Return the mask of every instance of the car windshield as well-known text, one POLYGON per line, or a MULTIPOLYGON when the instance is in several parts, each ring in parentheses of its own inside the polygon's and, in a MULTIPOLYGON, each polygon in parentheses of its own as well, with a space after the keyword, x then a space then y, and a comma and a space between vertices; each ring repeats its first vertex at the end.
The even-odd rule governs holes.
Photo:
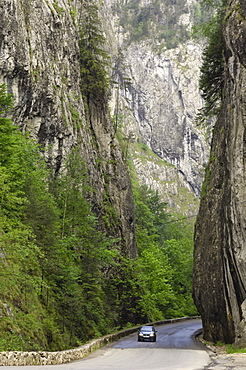
POLYGON ((150 327, 142 327, 141 330, 146 331, 151 331, 154 330, 150 327))

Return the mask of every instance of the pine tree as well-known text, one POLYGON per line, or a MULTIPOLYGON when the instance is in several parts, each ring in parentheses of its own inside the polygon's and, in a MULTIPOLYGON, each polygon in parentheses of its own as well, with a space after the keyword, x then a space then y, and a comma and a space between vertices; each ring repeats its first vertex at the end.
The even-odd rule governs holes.
POLYGON ((107 68, 109 58, 108 53, 104 50, 105 38, 101 30, 101 22, 98 13, 98 7, 95 1, 85 0, 83 2, 83 9, 80 21, 80 39, 79 43, 80 51, 80 67, 82 83, 81 89, 83 95, 87 100, 88 104, 92 99, 94 102, 103 101, 108 91, 109 86, 109 82, 106 68, 107 68))
POLYGON ((224 62, 225 42, 223 34, 223 24, 225 13, 225 0, 202 0, 202 5, 206 8, 212 10, 212 16, 210 20, 203 23, 200 27, 202 34, 207 39, 207 44, 203 52, 203 62, 201 68, 201 72, 199 84, 205 103, 205 106, 200 111, 198 115, 198 120, 203 121, 216 116, 220 112, 224 83, 224 62))

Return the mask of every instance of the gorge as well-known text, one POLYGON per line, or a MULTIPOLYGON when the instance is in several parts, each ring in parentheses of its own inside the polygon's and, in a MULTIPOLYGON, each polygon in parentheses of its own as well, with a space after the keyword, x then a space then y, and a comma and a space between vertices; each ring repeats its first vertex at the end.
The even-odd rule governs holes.
MULTIPOLYGON (((105 330, 178 315, 191 315, 196 313, 191 297, 190 288, 192 261, 191 232, 184 223, 174 225, 167 212, 193 220, 198 211, 199 198, 201 202, 195 230, 193 296, 204 324, 204 338, 212 341, 235 342, 242 346, 246 343, 245 324, 245 174, 244 84, 245 72, 245 24, 246 9, 243 0, 222 1, 223 9, 224 65, 222 107, 214 128, 211 153, 211 125, 199 126, 196 120, 197 114, 204 104, 199 88, 199 80, 204 40, 191 39, 191 27, 203 20, 204 12, 201 2, 194 0, 167 1, 141 0, 128 1, 106 0, 100 3, 84 0, 0 0, 0 80, 15 101, 7 112, 7 116, 22 133, 39 145, 36 150, 23 143, 20 158, 12 157, 8 169, 6 157, 1 163, 2 209, 0 220, 0 255, 3 290, 0 296, 0 325, 6 336, 0 344, 3 349, 10 348, 41 349, 58 350, 80 344, 86 328, 86 339, 105 334, 105 330), (30 152, 30 174, 44 171, 35 152, 40 152, 50 173, 40 180, 29 177, 27 167, 20 159, 30 152), (16 161, 21 180, 13 190, 7 173, 16 174, 11 161, 16 161), (24 196, 25 212, 20 209, 24 196), (209 161, 204 181, 204 169, 209 161)), ((1 125, 5 125, 6 114, 2 114, 1 125)))

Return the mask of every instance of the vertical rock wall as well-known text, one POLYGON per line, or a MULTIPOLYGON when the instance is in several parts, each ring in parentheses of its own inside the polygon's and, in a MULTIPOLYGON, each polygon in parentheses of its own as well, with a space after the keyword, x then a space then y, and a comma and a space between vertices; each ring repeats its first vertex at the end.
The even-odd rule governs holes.
POLYGON ((142 141, 160 158, 175 166, 183 175, 183 182, 189 184, 191 191, 199 197, 204 172, 204 168, 207 162, 209 145, 205 140, 204 132, 195 126, 196 114, 203 104, 198 87, 199 71, 201 60, 202 48, 191 41, 172 49, 165 50, 158 54, 151 49, 151 45, 146 42, 133 44, 125 50, 126 59, 129 64, 127 74, 131 79, 131 85, 129 89, 122 93, 133 113, 139 132, 142 141))
POLYGON ((81 1, 73 0, 0 0, 0 82, 7 84, 9 92, 14 94, 15 106, 11 116, 15 124, 19 126, 23 132, 28 132, 42 147, 47 161, 52 167, 55 173, 59 173, 63 168, 65 159, 74 146, 79 146, 84 160, 87 165, 91 184, 94 190, 94 210, 99 217, 104 215, 104 201, 106 192, 108 201, 114 209, 116 214, 116 219, 108 232, 122 239, 123 252, 131 257, 136 255, 134 219, 135 219, 130 177, 115 135, 114 129, 108 115, 106 104, 99 109, 96 105, 91 106, 92 116, 90 122, 85 120, 84 105, 80 90, 81 84, 79 58, 78 35, 81 1))
MULTIPOLYGON (((207 139, 209 135, 208 130, 196 126, 195 121, 198 110, 204 105, 199 90, 199 80, 202 52, 202 46, 190 39, 171 48, 160 46, 166 42, 165 36, 161 39, 153 24, 151 34, 137 41, 131 40, 129 35, 122 26, 122 20, 112 11, 112 22, 117 38, 118 46, 124 57, 124 63, 122 75, 131 81, 127 88, 122 84, 120 94, 121 111, 124 115, 123 119, 124 132, 136 142, 141 141, 160 159, 172 165, 185 188, 199 199, 201 187, 204 176, 204 169, 208 160, 210 145, 207 139)), ((159 16, 164 26, 168 20, 177 13, 178 24, 184 24, 188 31, 192 28, 194 19, 193 14, 197 0, 189 0, 173 3, 162 1, 159 16)), ((174 200, 171 191, 163 190, 162 182, 158 184, 155 180, 155 175, 151 173, 151 169, 143 160, 144 173, 148 172, 152 188, 162 194, 172 207, 174 202, 180 204, 178 198, 181 194, 174 200)), ((147 14, 151 7, 155 8, 157 1, 140 1, 136 16, 140 14, 140 9, 145 9, 147 14)), ((112 96, 112 111, 115 112, 117 107, 118 90, 112 96)), ((114 8, 118 2, 114 0, 104 0, 108 7, 114 8)), ((146 183, 146 177, 137 172, 138 177, 141 183, 146 183)), ((170 166, 166 168, 166 173, 171 169, 168 177, 173 179, 172 170, 170 166)), ((175 32, 171 28, 169 32, 175 32)), ((143 23, 147 21, 144 17, 143 23)))
POLYGON ((210 161, 206 174, 198 219, 197 220, 195 240, 194 293, 194 298, 202 318, 204 329, 204 338, 213 342, 220 341, 227 343, 235 342, 245 347, 246 343, 246 216, 246 63, 246 52, 245 48, 246 36, 246 12, 245 3, 234 0, 228 3, 224 33, 226 43, 225 58, 225 86, 223 103, 221 113, 214 129, 210 161))

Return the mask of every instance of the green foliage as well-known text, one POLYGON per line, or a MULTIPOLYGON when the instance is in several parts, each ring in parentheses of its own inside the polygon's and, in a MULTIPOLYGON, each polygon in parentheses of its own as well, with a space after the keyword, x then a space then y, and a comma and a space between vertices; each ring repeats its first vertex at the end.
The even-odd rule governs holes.
MULTIPOLYGON (((28 203, 28 199, 25 193, 26 182, 30 170, 29 166, 31 153, 31 145, 27 139, 14 127, 9 119, 2 117, 0 119, 0 180, 1 184, 0 191, 0 241, 1 263, 0 283, 1 287, 0 298, 0 305, 3 305, 3 316, 0 322, 0 332, 5 334, 0 337, 0 349, 9 348, 12 344, 16 349, 29 348, 29 342, 28 333, 30 326, 28 323, 29 313, 33 308, 38 306, 38 295, 40 291, 41 281, 41 270, 39 264, 39 259, 42 253, 35 242, 35 236, 30 226, 24 223, 25 219, 25 209, 28 203), (7 302, 10 308, 15 306, 16 310, 14 316, 5 315, 6 309, 2 302, 7 302)), ((11 107, 11 97, 7 94, 3 84, 0 90, 0 102, 2 113, 11 107)), ((45 339, 39 337, 41 343, 45 347, 45 339)), ((33 332, 35 337, 36 330, 33 326, 29 333, 33 332)), ((31 315, 33 320, 35 315, 31 315)), ((36 327, 38 327, 38 319, 36 327)), ((39 345, 37 340, 36 344, 39 345)))
MULTIPOLYGON (((7 94, 6 87, 6 85, 5 84, 1 84, 0 87, 0 115, 2 116, 3 114, 7 112, 11 109, 13 105, 12 96, 9 94, 7 94)), ((1 117, 1 120, 5 120, 3 119, 5 118, 1 117)))
POLYGON ((202 92, 202 96, 205 101, 205 106, 202 111, 202 113, 205 117, 209 117, 216 116, 219 112, 221 103, 224 83, 224 51, 225 45, 223 37, 221 21, 221 16, 219 20, 215 20, 211 21, 210 31, 209 38, 209 42, 205 49, 203 53, 203 63, 201 68, 200 87, 202 92))
POLYGON ((204 50, 203 55, 203 61, 201 69, 200 86, 205 103, 205 106, 199 111, 198 120, 203 121, 218 115, 221 105, 224 83, 224 59, 225 41, 223 35, 223 21, 225 13, 225 9, 223 5, 224 1, 214 1, 204 0, 203 3, 208 7, 217 7, 210 19, 202 24, 200 28, 203 36, 207 39, 207 45, 204 50))
POLYGON ((165 235, 166 223, 169 217, 165 209, 168 205, 160 200, 159 194, 152 191, 146 186, 141 186, 137 191, 135 188, 136 203, 136 207, 137 231, 138 237, 141 242, 139 246, 141 251, 141 245, 143 245, 147 242, 146 237, 147 236, 160 244, 161 244, 165 235))
POLYGON ((219 7, 224 4, 225 5, 226 0, 201 0, 201 5, 206 7, 209 8, 213 8, 217 9, 219 7))
POLYGON ((111 314, 113 313, 115 320, 114 324, 119 328, 126 327, 129 323, 137 325, 137 323, 144 322, 145 314, 142 310, 140 302, 143 293, 143 289, 141 283, 140 267, 137 260, 122 256, 118 256, 117 263, 113 272, 110 276, 106 286, 107 297, 111 314))
MULTIPOLYGON (((0 350, 49 350, 54 351, 77 346, 94 337, 106 334, 116 328, 148 321, 188 314, 192 314, 194 310, 191 299, 191 246, 189 232, 181 232, 169 224, 170 217, 166 211, 166 204, 160 201, 159 195, 145 187, 135 188, 139 256, 135 260, 124 256, 121 250, 121 242, 110 234, 110 227, 116 222, 113 208, 106 195, 103 220, 108 222, 107 234, 101 230, 99 220, 91 210, 93 205, 89 201, 92 197, 93 191, 88 184, 88 172, 80 153, 79 146, 73 149, 64 164, 64 171, 55 177, 48 170, 37 145, 18 131, 9 119, 2 116, 0 120, 0 283, 0 307, 2 314, 0 321, 0 350)), ((11 98, 6 92, 5 86, 0 86, 0 105, 3 116, 11 106, 11 98)))
MULTIPOLYGON (((96 217, 91 213, 89 204, 85 198, 91 191, 87 184, 86 168, 76 147, 66 162, 66 170, 58 179, 53 179, 49 173, 36 145, 22 135, 8 119, 0 118, 1 141, 0 152, 0 245, 1 267, 0 280, 1 284, 0 301, 4 315, 0 322, 0 349, 14 349, 18 350, 39 349, 57 350, 75 346, 95 336, 106 333, 107 328, 113 327, 105 293, 105 276, 102 274, 116 264, 115 260, 118 255, 118 240, 106 235, 99 231, 96 217), (7 304, 12 310, 14 316, 9 316, 3 303, 7 304)), ((11 100, 2 86, 0 103, 4 109, 11 100)))
POLYGON ((142 311, 145 313, 147 321, 153 321, 160 320, 168 316, 168 308, 173 305, 175 298, 172 287, 170 283, 172 274, 167 257, 162 252, 158 245, 152 242, 147 248, 143 250, 139 257, 140 264, 142 272, 142 283, 145 290, 140 304, 142 307, 142 311))
POLYGON ((53 2, 53 6, 57 13, 60 14, 64 12, 64 9, 60 6, 59 5, 58 1, 56 0, 54 1, 53 2))
POLYGON ((179 225, 173 224, 169 215, 166 210, 167 205, 161 201, 158 193, 151 190, 144 186, 135 189, 136 214, 137 224, 137 239, 139 250, 139 255, 138 260, 141 273, 141 284, 143 291, 142 297, 139 303, 142 314, 146 316, 146 321, 154 321, 169 317, 177 317, 196 314, 196 310, 192 300, 192 281, 193 233, 190 225, 183 225, 181 230, 179 225))
POLYGON ((189 36, 189 31, 179 21, 181 15, 188 12, 187 4, 185 0, 177 0, 171 2, 167 0, 156 0, 151 2, 151 4, 142 4, 140 0, 134 0, 136 1, 124 2, 118 2, 114 5, 113 10, 119 17, 119 24, 129 36, 129 42, 135 41, 139 41, 148 39, 160 42, 163 46, 161 47, 170 48, 176 47, 178 43, 186 41, 189 36))
POLYGON ((95 1, 83 0, 83 9, 80 22, 80 38, 79 42, 80 54, 80 69, 82 82, 81 91, 88 104, 91 99, 95 102, 103 101, 108 92, 109 82, 106 68, 107 68, 109 56, 103 47, 105 43, 105 38, 101 30, 101 22, 98 15, 98 7, 95 1))
POLYGON ((232 344, 228 344, 230 345, 226 345, 226 350, 228 354, 237 353, 246 353, 246 348, 238 348, 234 345, 232 344))

